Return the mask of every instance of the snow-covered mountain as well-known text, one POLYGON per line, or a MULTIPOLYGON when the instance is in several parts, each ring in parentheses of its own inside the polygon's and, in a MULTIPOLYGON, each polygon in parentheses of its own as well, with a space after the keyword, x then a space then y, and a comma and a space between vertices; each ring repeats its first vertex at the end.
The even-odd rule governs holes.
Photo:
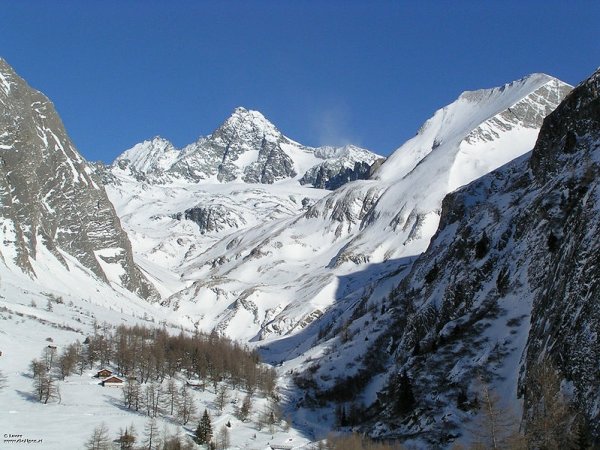
MULTIPOLYGON (((126 151, 115 160, 113 166, 128 170, 134 175, 144 174, 149 181, 159 183, 178 181, 198 182, 210 180, 222 182, 242 181, 248 183, 272 184, 281 180, 301 178, 303 184, 311 184, 317 187, 326 187, 326 180, 318 180, 306 172, 318 170, 324 163, 329 178, 339 176, 341 180, 344 175, 352 177, 355 164, 369 166, 381 157, 367 150, 352 146, 339 148, 321 147, 316 149, 304 146, 286 137, 259 112, 239 107, 217 130, 180 150, 175 149, 171 143, 159 137, 141 143, 126 151)), ((354 179, 368 175, 363 169, 354 179)))
POLYGON ((363 403, 363 429, 381 437, 413 439, 422 447, 446 446, 457 439, 467 442, 479 433, 477 418, 485 408, 478 409, 476 398, 484 399, 482 389, 484 383, 501 396, 499 405, 514 412, 514 431, 523 411, 521 430, 529 432, 529 439, 568 439, 568 435, 597 444, 600 434, 597 364, 598 354, 599 295, 597 258, 600 200, 597 177, 600 172, 600 71, 574 89, 545 120, 533 150, 444 198, 439 227, 426 252, 415 261, 409 274, 368 291, 355 303, 346 302, 330 327, 318 334, 321 351, 310 350, 311 368, 298 378, 299 385, 305 387, 299 398, 363 403), (539 377, 540 362, 556 369, 557 383, 539 377), (552 413, 554 422, 543 435, 535 434, 534 422, 548 419, 552 413), (344 376, 330 377, 330 369, 345 366, 344 376), (550 411, 550 404, 562 401, 566 404, 550 411), (407 378, 410 382, 411 397, 406 395, 407 378))
MULTIPOLYGON (((85 407, 93 414, 121 417, 118 395, 100 397, 80 375, 64 384, 64 405, 48 410, 28 401, 28 363, 50 339, 63 346, 98 330, 99 323, 157 323, 175 329, 215 330, 259 348, 268 361, 280 363, 282 396, 303 434, 327 432, 333 427, 335 405, 352 410, 353 425, 376 436, 410 438, 420 447, 444 446, 467 435, 465 424, 475 419, 481 378, 517 409, 536 410, 534 364, 548 356, 563 378, 562 389, 592 434, 598 438, 598 328, 597 249, 598 208, 600 72, 578 87, 561 103, 571 87, 547 75, 535 74, 502 87, 463 93, 455 102, 440 110, 384 163, 375 155, 355 147, 309 149, 285 137, 259 113, 239 108, 216 132, 180 150, 161 137, 136 145, 111 165, 91 167, 75 150, 49 100, 25 84, 4 61, 0 61, 0 215, 3 244, 0 261, 1 371, 10 370, 9 389, 0 390, 7 424, 32 436, 40 422, 55 449, 65 444, 52 427, 53 416, 67 418, 85 407), (413 387, 409 409, 400 402, 408 379, 413 387), (21 413, 34 414, 35 422, 24 424, 21 413)), ((68 421, 69 443, 80 446, 99 418, 68 421)), ((224 414, 219 421, 232 420, 239 445, 250 445, 256 438, 249 426, 224 414)), ((214 401, 214 394, 202 393, 204 405, 214 401)), ((262 446, 272 434, 257 433, 262 446)))
POLYGON ((249 340, 276 339, 280 336, 298 333, 347 296, 351 298, 368 284, 409 268, 413 259, 425 250, 438 226, 442 201, 447 193, 532 149, 545 114, 551 112, 571 87, 547 75, 536 74, 498 88, 464 93, 456 102, 436 112, 415 137, 398 149, 374 174, 374 179, 349 183, 321 199, 301 214, 232 233, 196 257, 188 259, 182 272, 191 286, 169 297, 164 303, 196 321, 201 328, 210 329, 214 327, 230 335, 249 340))
POLYGON ((44 95, 28 86, 5 61, 0 59, 0 213, 3 246, 0 253, 2 266, 7 270, 26 273, 33 278, 46 278, 44 263, 58 262, 67 272, 76 264, 90 271, 90 275, 104 282, 120 286, 145 298, 156 297, 156 292, 134 263, 129 239, 121 227, 119 219, 102 185, 86 162, 73 146, 52 104, 44 95))
POLYGON ((181 278, 185 263, 231 233, 281 219, 296 216, 327 194, 326 190, 354 179, 368 177, 374 162, 383 159, 374 153, 354 146, 313 148, 304 146, 286 137, 259 112, 238 108, 215 132, 180 150, 175 149, 171 143, 159 137, 136 145, 119 156, 111 166, 97 169, 135 247, 137 260, 165 297, 189 285, 189 281, 181 278))

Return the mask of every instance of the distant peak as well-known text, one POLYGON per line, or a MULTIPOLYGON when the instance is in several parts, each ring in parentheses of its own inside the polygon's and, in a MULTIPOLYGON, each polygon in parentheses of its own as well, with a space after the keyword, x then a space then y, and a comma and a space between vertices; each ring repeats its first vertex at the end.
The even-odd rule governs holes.
POLYGON ((171 144, 171 143, 169 140, 158 135, 157 135, 152 138, 148 140, 146 140, 146 142, 150 142, 154 144, 160 143, 171 144))
POLYGON ((568 84, 556 78, 544 73, 533 73, 526 76, 498 87, 487 88, 476 90, 463 92, 459 97, 460 99, 472 102, 478 103, 487 98, 492 98, 501 95, 507 91, 521 92, 523 97, 549 83, 554 83, 559 86, 569 86, 568 84))
POLYGON ((237 107, 233 112, 218 129, 217 133, 222 132, 226 132, 234 130, 247 133, 248 132, 277 137, 281 134, 278 130, 263 114, 258 111, 247 109, 243 107, 237 107))
POLYGON ((233 112, 228 120, 233 119, 248 121, 259 121, 270 122, 266 119, 264 115, 258 111, 254 110, 250 110, 240 106, 240 107, 235 108, 233 112))

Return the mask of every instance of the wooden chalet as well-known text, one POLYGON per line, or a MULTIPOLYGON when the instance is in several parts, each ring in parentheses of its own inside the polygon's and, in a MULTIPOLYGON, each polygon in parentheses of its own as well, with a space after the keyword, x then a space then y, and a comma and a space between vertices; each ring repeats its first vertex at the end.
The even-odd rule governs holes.
POLYGON ((111 370, 103 368, 104 369, 99 370, 95 376, 97 378, 105 378, 110 377, 113 373, 111 370))
POLYGON ((116 376, 110 376, 101 382, 100 384, 104 387, 122 386, 124 382, 125 381, 121 378, 116 376))

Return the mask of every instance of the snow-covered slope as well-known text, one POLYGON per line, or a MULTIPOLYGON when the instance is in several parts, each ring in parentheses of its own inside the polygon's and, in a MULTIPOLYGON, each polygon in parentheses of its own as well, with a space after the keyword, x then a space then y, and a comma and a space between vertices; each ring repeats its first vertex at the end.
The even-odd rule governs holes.
POLYGON ((171 295, 190 284, 181 277, 185 263, 206 250, 220 239, 236 231, 300 214, 328 192, 323 189, 343 184, 353 179, 368 177, 371 165, 381 157, 371 152, 354 146, 309 148, 286 137, 259 112, 238 108, 215 132, 180 150, 175 149, 168 141, 158 137, 137 145, 121 154, 111 166, 98 168, 111 200, 115 205, 136 251, 136 260, 145 270, 163 296, 171 295))
POLYGON ((600 200, 597 177, 600 172, 600 71, 573 90, 545 120, 534 150, 444 198, 440 225, 426 252, 418 258, 407 276, 397 278, 393 289, 368 291, 361 301, 351 305, 337 317, 339 328, 321 334, 321 353, 311 357, 313 370, 304 372, 301 386, 320 386, 307 395, 304 389, 298 397, 327 400, 348 398, 369 407, 363 428, 380 437, 412 439, 422 448, 449 447, 457 439, 468 443, 477 433, 477 415, 483 414, 475 399, 481 399, 484 384, 501 396, 499 406, 514 413, 516 432, 522 411, 521 433, 544 414, 541 407, 563 396, 570 406, 561 412, 568 418, 556 420, 546 433, 554 432, 564 437, 570 433, 597 443, 600 435, 598 381, 597 377, 599 308, 598 269, 597 259, 600 200), (533 369, 543 360, 557 370, 559 382, 540 396, 538 387, 549 379, 536 378, 533 369), (409 379, 414 400, 406 407, 399 398, 399 373, 409 379), (330 368, 348 365, 344 376, 334 379, 328 375, 330 368))
POLYGON ((283 218, 293 217, 326 194, 326 190, 305 188, 292 180, 269 185, 234 182, 229 183, 207 182, 194 184, 186 182, 159 184, 136 180, 113 169, 110 183, 106 184, 106 190, 114 205, 132 242, 136 261, 164 297, 176 293, 192 282, 183 277, 186 263, 232 233, 283 218))
POLYGON ((376 179, 349 183, 318 201, 303 214, 234 233, 218 242, 185 266, 184 277, 194 284, 171 297, 165 302, 182 314, 197 318, 200 328, 216 328, 239 338, 257 340, 297 333, 324 314, 329 308, 378 279, 406 269, 417 255, 424 251, 438 226, 442 200, 448 192, 531 149, 545 114, 551 112, 571 87, 549 76, 536 74, 499 88, 464 93, 456 102, 436 112, 415 137, 398 149, 375 174, 376 179))

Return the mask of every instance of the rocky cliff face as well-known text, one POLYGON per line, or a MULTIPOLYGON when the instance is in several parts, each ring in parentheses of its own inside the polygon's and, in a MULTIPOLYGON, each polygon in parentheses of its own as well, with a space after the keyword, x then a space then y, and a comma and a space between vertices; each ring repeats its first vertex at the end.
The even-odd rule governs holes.
POLYGON ((2 260, 7 266, 36 275, 31 263, 43 247, 68 268, 67 255, 72 257, 104 281, 117 283, 145 298, 151 298, 156 294, 134 263, 130 243, 102 186, 86 162, 73 146, 52 104, 44 95, 28 86, 5 61, 0 60, 0 217, 2 223, 0 230, 4 244, 1 251, 2 260))
MULTIPOLYGON (((372 295, 354 309, 354 321, 346 331, 357 343, 365 336, 376 343, 369 345, 360 358, 362 368, 351 371, 355 398, 369 398, 368 392, 379 391, 371 400, 369 431, 379 436, 415 438, 429 446, 444 446, 468 432, 468 424, 479 412, 473 400, 480 395, 482 381, 501 395, 503 403, 519 412, 522 398, 527 412, 532 405, 531 395, 538 380, 532 378, 532 367, 547 357, 559 371, 566 396, 576 410, 586 418, 596 439, 600 438, 600 377, 598 372, 600 317, 597 255, 600 250, 598 235, 600 229, 600 71, 576 88, 545 120, 533 151, 444 198, 439 228, 426 252, 417 259, 408 275, 386 296, 372 295), (414 401, 403 404, 397 395, 407 377, 411 383, 414 401), (370 304, 382 305, 381 316, 364 310, 370 304)), ((334 366, 345 352, 357 353, 354 345, 328 356, 334 366)), ((327 365, 314 371, 315 378, 326 372, 327 365)))
POLYGON ((315 187, 334 190, 349 182, 369 178, 373 166, 382 164, 385 159, 379 158, 370 152, 364 150, 354 146, 349 145, 340 148, 322 147, 315 150, 315 155, 325 160, 311 168, 299 180, 301 184, 309 184, 315 187))

